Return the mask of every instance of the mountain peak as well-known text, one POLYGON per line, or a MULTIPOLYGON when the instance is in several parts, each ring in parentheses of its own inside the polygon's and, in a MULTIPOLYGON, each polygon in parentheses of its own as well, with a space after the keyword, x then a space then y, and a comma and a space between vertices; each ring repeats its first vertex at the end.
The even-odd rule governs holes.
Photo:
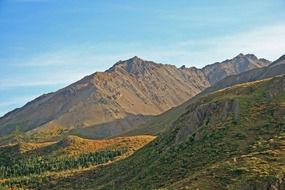
POLYGON ((142 59, 137 56, 135 56, 125 61, 120 62, 123 63, 130 65, 131 64, 142 64, 146 62, 146 61, 142 59))
POLYGON ((236 59, 244 58, 257 59, 255 60, 259 59, 253 54, 245 54, 241 53, 239 54, 235 57, 233 58, 236 59))
POLYGON ((116 63, 114 64, 116 65, 123 64, 127 62, 135 63, 136 62, 145 61, 143 59, 137 56, 134 56, 130 58, 125 60, 120 60, 116 63))
POLYGON ((139 72, 143 72, 150 68, 155 67, 155 65, 159 65, 151 61, 143 60, 144 59, 137 57, 139 56, 135 56, 131 58, 123 61, 121 60, 114 65, 109 69, 108 68, 107 72, 110 72, 118 70, 122 70, 122 69, 126 71, 131 74, 137 73, 139 72))
POLYGON ((202 68, 203 71, 212 85, 226 76, 233 75, 253 69, 262 67, 267 66, 272 62, 269 61, 264 59, 260 59, 258 58, 253 54, 245 54, 241 53, 231 59, 227 59, 227 60, 221 62, 217 62, 211 65, 208 65, 202 68))
POLYGON ((239 53, 236 57, 244 57, 245 55, 243 53, 239 53))
POLYGON ((142 61, 144 60, 138 57, 139 56, 135 56, 129 59, 129 60, 134 62, 138 61, 142 61))

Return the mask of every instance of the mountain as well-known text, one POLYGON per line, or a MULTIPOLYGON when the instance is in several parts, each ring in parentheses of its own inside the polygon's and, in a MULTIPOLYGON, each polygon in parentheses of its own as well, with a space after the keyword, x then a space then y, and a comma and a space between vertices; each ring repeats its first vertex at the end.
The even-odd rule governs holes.
MULTIPOLYGON (((214 88, 218 82, 179 106, 173 108, 159 115, 144 118, 143 122, 119 135, 124 137, 109 138, 105 140, 92 140, 64 134, 57 140, 47 141, 38 143, 26 142, 31 140, 29 134, 17 131, 13 134, 19 143, 10 145, 0 145, 0 166, 0 175, 5 176, 0 179, 0 183, 6 187, 28 189, 152 189, 238 189, 243 190, 264 189, 281 189, 284 185, 284 171, 285 166, 283 149, 285 145, 285 122, 284 118, 285 76, 277 76, 282 74, 283 56, 266 67, 254 69, 267 71, 261 73, 272 73, 273 77, 257 81, 239 84, 222 89, 214 88), (140 134, 154 134, 158 137, 146 135, 140 134), (275 72, 277 65, 280 72, 275 72)), ((105 72, 112 72, 118 68, 131 73, 136 71, 130 67, 118 63, 105 72)), ((86 128, 94 130, 99 126, 86 128)), ((190 69, 182 66, 182 70, 190 69)), ((102 128, 109 128, 104 124, 102 128)), ((142 69, 139 73, 144 73, 142 69)))
MULTIPOLYGON (((284 189, 284 184, 285 163, 284 159, 285 135, 285 121, 284 117, 285 111, 285 75, 263 80, 241 84, 209 94, 199 98, 186 107, 186 112, 180 115, 173 125, 170 131, 166 132, 131 156, 121 161, 73 176, 60 178, 51 178, 57 182, 50 184, 50 178, 42 179, 44 186, 52 189, 64 188, 69 189, 74 187, 75 183, 82 182, 80 189, 209 189, 228 189, 251 190, 258 189, 262 190, 275 189, 284 189)), ((40 183, 38 178, 34 183, 40 183)))
POLYGON ((112 67, 104 72, 97 72, 91 75, 84 77, 83 79, 53 93, 43 95, 28 103, 23 107, 10 112, 0 119, 0 135, 5 135, 14 131, 18 125, 22 130, 27 131, 38 136, 55 136, 69 132, 77 134, 92 134, 93 138, 100 138, 117 135, 127 131, 147 121, 154 116, 163 113, 171 108, 179 105, 221 79, 229 75, 246 71, 253 68, 259 68, 268 65, 270 62, 264 59, 259 59, 250 54, 246 55, 241 54, 233 59, 207 66, 201 69, 184 67, 178 68, 172 65, 160 64, 134 57, 125 61, 119 61, 112 67))
POLYGON ((161 114, 133 128, 133 129, 122 134, 127 136, 132 135, 149 134, 154 135, 158 135, 170 129, 172 126, 175 120, 177 120, 180 115, 186 112, 186 108, 191 104, 196 101, 200 98, 216 91, 233 86, 234 85, 239 84, 265 79, 276 76, 285 74, 285 54, 278 59, 270 64, 269 66, 260 68, 253 69, 236 75, 231 75, 221 80, 204 90, 200 93, 184 103, 161 114))
POLYGON ((283 75, 285 72, 285 55, 284 55, 280 57, 280 58, 273 62, 267 67, 258 68, 254 69, 235 75, 233 75, 226 77, 222 80, 221 80, 209 88, 205 90, 202 94, 206 94, 210 92, 211 92, 237 84, 248 82, 259 80, 280 75, 283 75))
POLYGON ((226 60, 222 62, 214 63, 215 64, 205 66, 202 70, 205 75, 210 83, 212 85, 219 81, 227 76, 238 74, 246 71, 267 66, 271 63, 270 61, 263 59, 258 59, 255 55, 251 54, 243 55, 244 54, 240 54, 234 58, 230 60, 226 60))

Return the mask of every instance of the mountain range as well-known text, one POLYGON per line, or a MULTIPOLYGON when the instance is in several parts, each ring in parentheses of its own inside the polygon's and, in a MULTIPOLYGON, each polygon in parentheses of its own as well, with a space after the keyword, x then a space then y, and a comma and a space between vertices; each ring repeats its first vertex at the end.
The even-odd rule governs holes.
POLYGON ((83 78, 83 79, 53 93, 45 94, 28 103, 23 107, 10 112, 0 118, 0 135, 6 135, 12 133, 19 125, 23 131, 28 131, 32 134, 45 137, 50 136, 57 136, 67 133, 78 134, 84 136, 92 134, 91 138, 101 138, 119 135, 125 133, 150 120, 155 116, 183 103, 203 90, 214 85, 221 80, 229 76, 245 72, 254 69, 261 69, 271 64, 271 62, 265 59, 260 59, 250 53, 246 55, 240 54, 232 59, 231 59, 205 66, 201 69, 193 67, 187 68, 183 66, 179 68, 173 65, 156 63, 135 57, 125 61, 120 61, 104 72, 97 72, 83 78))
POLYGON ((178 68, 172 65, 154 63, 135 57, 125 61, 120 61, 104 72, 97 72, 56 92, 44 95, 9 113, 0 119, 0 189, 6 187, 12 189, 176 189, 209 190, 213 189, 252 190, 285 190, 285 163, 284 159, 285 133, 285 55, 272 62, 262 59, 250 54, 240 54, 232 59, 206 66, 200 69, 183 67, 178 68))

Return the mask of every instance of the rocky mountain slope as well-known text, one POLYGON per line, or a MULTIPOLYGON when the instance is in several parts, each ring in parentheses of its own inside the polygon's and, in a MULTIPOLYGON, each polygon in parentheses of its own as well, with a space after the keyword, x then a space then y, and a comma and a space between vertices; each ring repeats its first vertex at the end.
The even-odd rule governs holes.
POLYGON ((121 135, 127 135, 148 134, 157 135, 170 129, 174 121, 182 114, 186 111, 187 106, 188 106, 202 97, 219 90, 238 84, 260 80, 276 76, 285 74, 285 56, 283 55, 278 59, 268 66, 266 67, 253 69, 236 75, 231 75, 220 81, 216 83, 210 87, 204 90, 200 93, 194 97, 179 106, 171 109, 166 112, 148 120, 148 121, 139 125, 133 129, 121 135))
POLYGON ((213 63, 215 64, 205 66, 202 70, 205 75, 210 83, 212 85, 219 81, 227 76, 238 74, 246 71, 250 70, 267 66, 271 63, 270 61, 263 59, 258 59, 255 55, 251 54, 243 55, 244 54, 240 54, 234 58, 230 60, 226 60, 220 63, 213 63))
MULTIPOLYGON (((231 60, 213 64, 202 69, 181 67, 177 68, 172 65, 165 65, 143 60, 137 57, 124 61, 120 61, 111 68, 104 72, 97 72, 84 78, 81 80, 56 92, 44 95, 28 103, 23 107, 10 112, 0 119, 0 135, 5 135, 10 133, 15 130, 16 126, 21 126, 22 130, 40 134, 43 136, 54 136, 68 132, 72 129, 83 129, 89 127, 96 130, 91 131, 97 138, 117 135, 143 123, 150 117, 161 113, 181 104, 207 87, 228 75, 235 74, 246 71, 253 68, 259 68, 268 65, 270 62, 266 60, 257 58, 253 55, 243 55, 241 54, 231 60)), ((85 133, 79 130, 74 132, 78 132, 85 133)))
POLYGON ((258 68, 254 69, 235 75, 233 75, 226 77, 222 80, 221 80, 209 88, 205 90, 202 94, 206 94, 223 88, 229 87, 233 85, 242 83, 247 82, 264 79, 275 76, 282 75, 285 73, 285 54, 278 59, 272 63, 267 67, 258 68))
POLYGON ((265 80, 241 84, 201 97, 186 107, 186 111, 175 121, 171 130, 163 134, 130 157, 116 163, 66 178, 57 179, 56 183, 51 184, 48 179, 42 179, 44 186, 55 189, 59 188, 68 189, 75 186, 75 182, 82 181, 82 189, 134 189, 231 189, 250 190, 259 189, 263 190, 274 189, 284 189, 284 183, 285 163, 284 159, 285 135, 285 76, 280 76, 265 80))

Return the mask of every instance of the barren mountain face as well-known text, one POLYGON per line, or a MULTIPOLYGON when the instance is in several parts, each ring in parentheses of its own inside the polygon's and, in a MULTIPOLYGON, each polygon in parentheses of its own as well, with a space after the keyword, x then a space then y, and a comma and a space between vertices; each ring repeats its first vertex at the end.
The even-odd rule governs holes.
MULTIPOLYGON (((38 132, 50 135, 56 135, 67 132, 73 129, 92 127, 100 129, 101 137, 119 134, 143 122, 149 117, 157 115, 183 103, 190 98, 216 82, 230 75, 235 74, 255 68, 259 68, 268 65, 270 62, 266 60, 257 58, 253 55, 243 55, 241 54, 233 59, 207 66, 202 69, 182 67, 178 68, 172 65, 159 64, 134 57, 125 61, 119 61, 112 67, 104 72, 97 72, 91 75, 87 76, 81 80, 56 92, 44 95, 36 99, 22 107, 11 112, 0 119, 0 135, 10 134, 18 124, 26 131, 38 132)), ((96 129, 93 133, 99 133, 96 129)))
POLYGON ((285 54, 278 59, 266 67, 258 67, 254 69, 243 72, 239 74, 233 75, 228 76, 221 80, 217 82, 213 85, 205 90, 200 94, 205 94, 224 88, 232 86, 236 84, 238 84, 248 82, 265 79, 268 78, 280 75, 283 75, 285 72, 285 54))
POLYGON ((205 66, 202 70, 205 75, 207 76, 207 78, 211 85, 212 85, 219 81, 227 76, 238 74, 243 72, 257 68, 268 66, 271 62, 265 59, 258 59, 255 55, 251 54, 243 55, 244 54, 240 54, 234 58, 230 60, 226 60, 220 63, 213 63, 215 64, 205 66))

